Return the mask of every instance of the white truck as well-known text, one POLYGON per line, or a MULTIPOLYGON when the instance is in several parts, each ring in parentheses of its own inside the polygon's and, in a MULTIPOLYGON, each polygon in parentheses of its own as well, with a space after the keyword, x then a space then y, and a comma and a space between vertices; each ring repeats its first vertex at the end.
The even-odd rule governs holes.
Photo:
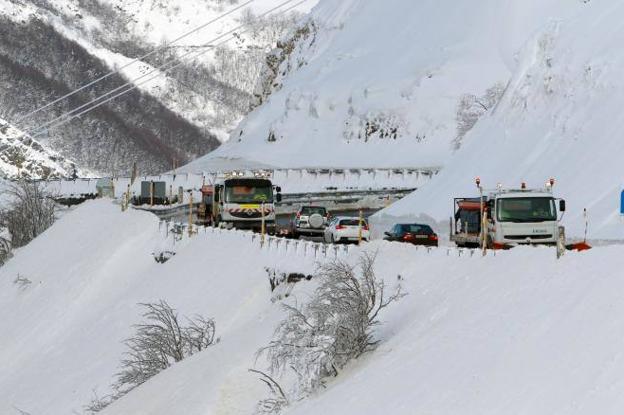
POLYGON ((275 204, 281 201, 281 188, 273 185, 268 176, 256 175, 251 177, 240 174, 232 174, 219 179, 214 184, 212 197, 211 212, 215 226, 227 228, 245 229, 260 231, 263 226, 267 233, 275 233, 276 223, 276 215, 275 204))
POLYGON ((560 223, 561 218, 559 214, 565 212, 565 201, 554 197, 553 192, 554 182, 552 178, 543 189, 528 189, 525 183, 518 189, 503 189, 500 185, 496 190, 486 191, 481 188, 479 178, 477 184, 481 196, 469 198, 455 198, 454 203, 454 216, 451 220, 450 239, 461 247, 484 247, 498 249, 502 249, 521 244, 532 244, 555 245, 562 242, 565 235, 560 223))

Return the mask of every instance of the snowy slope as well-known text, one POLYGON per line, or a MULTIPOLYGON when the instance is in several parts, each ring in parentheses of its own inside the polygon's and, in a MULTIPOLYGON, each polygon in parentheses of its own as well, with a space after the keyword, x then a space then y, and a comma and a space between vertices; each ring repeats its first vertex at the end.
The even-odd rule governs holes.
MULTIPOLYGON (((101 414, 165 415, 250 414, 256 401, 266 396, 266 390, 247 369, 255 366, 263 370, 264 360, 255 361, 255 351, 268 342, 282 313, 278 304, 271 301, 264 265, 288 271, 310 272, 317 260, 311 250, 285 251, 285 246, 262 249, 245 234, 202 234, 177 246, 177 255, 163 266, 155 263, 149 254, 162 243, 156 219, 147 213, 131 212, 123 214, 110 202, 95 200, 69 213, 0 269, 0 314, 11 317, 0 320, 0 368, 0 413, 19 413, 15 408, 39 415, 79 412, 95 390, 103 396, 117 368, 123 348, 121 341, 132 333, 131 325, 140 321, 138 302, 165 299, 186 315, 197 313, 216 318, 219 344, 168 369, 104 410, 101 414), (12 282, 18 274, 33 281, 25 290, 12 282), (41 252, 46 252, 46 261, 40 260, 41 252)), ((378 350, 355 362, 319 394, 286 410, 291 414, 376 414, 381 409, 391 414, 516 413, 547 414, 597 413, 614 414, 624 411, 624 400, 620 387, 624 379, 624 363, 621 358, 624 306, 618 293, 623 289, 619 271, 624 265, 620 247, 603 248, 555 260, 553 249, 523 248, 483 258, 443 248, 430 251, 400 244, 376 242, 365 249, 378 252, 377 272, 393 285, 400 274, 408 296, 388 310, 377 333, 382 342, 378 350)), ((297 283, 292 298, 305 302, 314 283, 297 283)), ((353 249, 346 258, 355 262, 359 250, 353 249)))
POLYGON ((460 100, 466 93, 479 97, 489 90, 505 87, 515 67, 514 56, 533 32, 554 18, 562 18, 583 11, 590 6, 578 1, 548 0, 520 0, 502 3, 495 0, 475 2, 466 0, 369 2, 356 0, 338 1, 321 1, 311 14, 310 34, 301 38, 289 58, 281 65, 276 84, 280 89, 261 107, 249 115, 233 133, 230 142, 202 160, 207 164, 212 157, 235 156, 279 166, 403 167, 443 166, 447 164, 457 137, 456 114, 460 100))
POLYGON ((619 316, 622 311, 620 270, 624 263, 621 258, 621 248, 600 249, 586 255, 570 256, 557 263, 550 250, 526 248, 484 259, 480 257, 448 258, 444 252, 428 255, 405 248, 401 253, 394 251, 392 258, 383 258, 385 267, 408 277, 410 295, 398 306, 388 312, 381 334, 385 341, 376 352, 351 368, 343 379, 336 380, 326 391, 286 412, 290 415, 337 414, 372 414, 384 413, 396 415, 432 414, 621 414, 624 408, 624 362, 622 356, 624 321, 619 316))
MULTIPOLYGON (((3 336, 0 342, 0 414, 16 413, 15 407, 33 414, 52 415, 82 411, 95 392, 102 396, 107 394, 124 348, 121 342, 132 333, 131 325, 140 322, 141 308, 136 304, 164 299, 185 315, 201 314, 217 320, 217 335, 223 340, 207 354, 183 363, 199 369, 201 380, 173 391, 179 398, 193 396, 188 414, 199 413, 199 408, 220 400, 218 388, 227 386, 228 372, 245 371, 253 364, 253 355, 270 337, 280 309, 270 302, 270 291, 264 267, 285 264, 293 271, 310 271, 314 266, 314 256, 294 258, 262 253, 257 245, 247 242, 247 237, 201 234, 179 251, 177 256, 164 265, 156 264, 150 253, 163 246, 157 218, 149 213, 130 212, 122 215, 117 207, 106 201, 89 202, 65 216, 43 235, 17 253, 10 263, 0 269, 0 313, 12 317, 0 320, 3 336), (23 291, 13 282, 19 274, 33 283, 23 291)), ((156 407, 163 403, 155 397, 151 400, 156 407)), ((256 403, 252 395, 249 405, 256 403)))
POLYGON ((508 187, 517 187, 522 180, 535 187, 541 187, 551 176, 557 179, 556 194, 569 202, 564 222, 570 235, 581 236, 584 230, 583 209, 587 208, 590 223, 589 237, 600 239, 624 239, 624 226, 619 214, 620 193, 624 187, 620 165, 624 144, 620 136, 624 126, 621 110, 624 87, 621 74, 624 69, 624 55, 618 45, 624 38, 624 4, 590 2, 574 17, 552 21, 533 34, 519 53, 513 75, 501 102, 492 113, 481 120, 465 139, 465 144, 448 164, 446 169, 424 188, 379 215, 377 221, 388 223, 401 218, 425 216, 431 221, 444 223, 441 229, 447 229, 451 197, 475 194, 474 177, 480 176, 486 188, 494 188, 499 182, 508 187))

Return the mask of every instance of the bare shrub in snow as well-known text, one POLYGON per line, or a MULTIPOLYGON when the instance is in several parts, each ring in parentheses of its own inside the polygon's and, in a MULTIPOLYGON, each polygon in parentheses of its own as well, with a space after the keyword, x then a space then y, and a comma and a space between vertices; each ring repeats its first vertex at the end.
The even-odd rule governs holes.
POLYGON ((465 94, 461 96, 456 115, 457 127, 457 135, 453 142, 454 148, 457 149, 461 146, 463 138, 476 124, 481 117, 492 109, 500 101, 505 89, 505 84, 497 83, 486 91, 481 97, 471 94, 465 94))
POLYGON ((83 407, 85 411, 90 414, 94 414, 101 411, 111 404, 116 399, 114 395, 109 395, 100 397, 94 389, 92 399, 88 404, 83 407))
POLYGON ((215 337, 216 327, 214 320, 197 315, 192 318, 184 317, 184 323, 180 318, 176 310, 171 307, 165 300, 158 301, 160 302, 141 304, 146 310, 143 314, 145 322, 135 325, 136 333, 124 342, 128 349, 125 353, 121 363, 121 370, 117 375, 117 379, 113 386, 115 393, 101 398, 95 394, 91 402, 85 406, 85 410, 95 414, 113 402, 175 363, 205 349, 219 340, 215 337))
POLYGON ((16 286, 17 285, 20 290, 24 290, 28 288, 32 283, 33 282, 29 279, 19 274, 18 274, 16 278, 13 282, 16 286))
POLYGON ((403 296, 400 284, 388 295, 384 282, 376 277, 374 270, 375 255, 364 254, 356 267, 338 259, 321 267, 315 277, 321 282, 309 303, 303 307, 297 306, 283 305, 288 315, 277 327, 273 341, 259 353, 267 353, 270 373, 275 376, 281 376, 290 368, 296 376, 295 386, 291 392, 296 399, 306 396, 323 386, 325 379, 336 375, 351 360, 374 348, 377 342, 374 338, 373 328, 379 323, 378 317, 381 311, 403 296))
POLYGON ((270 392, 270 396, 260 401, 257 407, 257 413, 264 414, 275 414, 281 412, 289 403, 288 399, 284 391, 277 381, 267 374, 259 370, 249 369, 250 372, 260 375, 259 380, 267 386, 270 392))
POLYGON ((122 370, 118 375, 116 389, 123 391, 128 391, 140 385, 161 371, 166 369, 173 364, 200 351, 213 344, 215 340, 215 321, 198 315, 191 319, 186 318, 187 325, 182 325, 177 312, 163 300, 157 303, 140 304, 147 309, 143 315, 147 322, 135 325, 136 334, 124 342, 129 349, 121 363, 122 370))
POLYGON ((12 185, 5 191, 11 201, 7 209, 0 212, 0 228, 4 228, 8 231, 9 239, 4 238, 0 244, 3 246, 2 251, 6 251, 15 248, 24 246, 51 226, 55 220, 55 215, 56 205, 51 196, 42 185, 36 182, 31 182, 23 180, 12 185))
MULTIPOLYGON (((348 142, 355 139, 367 142, 374 139, 385 140, 396 140, 399 138, 407 136, 408 124, 405 119, 399 115, 391 112, 376 112, 363 115, 355 114, 353 108, 349 108, 351 114, 345 122, 345 129, 342 135, 348 142)), ((420 141, 424 140, 424 136, 417 135, 416 139, 420 141)))

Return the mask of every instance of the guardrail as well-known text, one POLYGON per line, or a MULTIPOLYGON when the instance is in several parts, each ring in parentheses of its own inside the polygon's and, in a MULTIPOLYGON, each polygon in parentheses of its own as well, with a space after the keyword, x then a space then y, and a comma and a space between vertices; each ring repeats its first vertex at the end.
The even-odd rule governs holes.
MULTIPOLYGON (((312 241, 289 239, 281 237, 265 235, 264 238, 260 234, 247 231, 209 227, 197 227, 193 226, 193 235, 207 234, 237 236, 241 239, 255 245, 260 249, 267 252, 271 252, 283 256, 288 256, 307 257, 317 259, 334 259, 343 257, 348 255, 355 246, 353 245, 335 245, 312 241)), ((184 223, 173 223, 161 222, 161 232, 163 231, 162 227, 165 226, 166 233, 163 234, 165 238, 173 237, 178 244, 189 239, 188 224, 184 223)))
MULTIPOLYGON (((381 169, 370 168, 354 169, 319 169, 311 168, 263 170, 269 173, 274 184, 281 186, 284 194, 304 195, 308 193, 370 191, 389 189, 401 190, 418 188, 439 172, 440 168, 403 168, 381 169)), ((119 196, 130 187, 131 193, 140 194, 140 181, 163 181, 167 183, 167 189, 175 194, 178 188, 199 191, 202 185, 211 183, 228 172, 202 172, 198 173, 170 173, 159 175, 137 177, 132 185, 129 177, 117 177, 112 179, 115 189, 115 195, 119 196)), ((97 178, 85 178, 72 180, 62 179, 40 181, 46 185, 47 190, 60 197, 78 197, 97 193, 97 178)), ((245 171, 245 174, 252 175, 260 171, 245 171)))

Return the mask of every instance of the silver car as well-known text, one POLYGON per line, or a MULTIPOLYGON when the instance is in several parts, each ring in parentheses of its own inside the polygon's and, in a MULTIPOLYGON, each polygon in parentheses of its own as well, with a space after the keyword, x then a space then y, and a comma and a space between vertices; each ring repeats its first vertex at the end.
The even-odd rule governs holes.
POLYGON ((302 206, 295 215, 293 233, 295 237, 304 236, 323 236, 326 227, 329 219, 329 214, 325 207, 315 206, 302 206))

